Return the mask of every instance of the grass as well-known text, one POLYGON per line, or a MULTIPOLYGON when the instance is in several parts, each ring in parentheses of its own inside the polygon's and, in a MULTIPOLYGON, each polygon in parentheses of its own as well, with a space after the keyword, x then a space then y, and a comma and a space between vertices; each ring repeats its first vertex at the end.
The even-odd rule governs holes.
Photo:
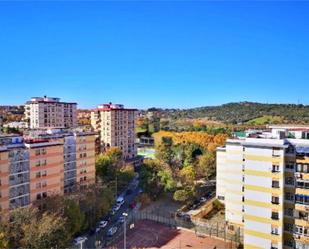
POLYGON ((284 118, 280 116, 272 116, 266 115, 248 121, 246 124, 257 125, 274 124, 279 124, 284 122, 284 118))

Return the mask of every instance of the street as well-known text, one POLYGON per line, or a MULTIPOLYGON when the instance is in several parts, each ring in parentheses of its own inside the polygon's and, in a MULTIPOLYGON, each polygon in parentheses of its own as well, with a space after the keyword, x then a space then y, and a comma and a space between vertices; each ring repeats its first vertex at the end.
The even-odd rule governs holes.
POLYGON ((135 177, 121 195, 122 196, 123 196, 125 201, 124 203, 119 210, 116 211, 114 215, 108 214, 110 218, 110 220, 105 228, 101 229, 99 232, 92 235, 87 235, 88 239, 84 242, 82 246, 76 248, 88 248, 86 249, 102 248, 102 247, 108 239, 107 232, 111 227, 115 226, 119 229, 124 224, 118 222, 119 217, 121 217, 124 212, 129 214, 133 212, 133 210, 129 207, 130 203, 134 201, 134 199, 138 196, 139 192, 139 187, 137 183, 136 185, 137 180, 135 177), (132 193, 128 195, 125 194, 128 189, 132 189, 132 193), (101 242, 99 247, 96 247, 96 241, 100 241, 101 242))

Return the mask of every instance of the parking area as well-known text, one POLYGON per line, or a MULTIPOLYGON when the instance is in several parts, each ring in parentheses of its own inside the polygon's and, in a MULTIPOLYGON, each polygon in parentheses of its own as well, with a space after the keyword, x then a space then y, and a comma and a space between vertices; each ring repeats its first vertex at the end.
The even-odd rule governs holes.
MULTIPOLYGON (((134 224, 134 228, 129 230, 127 233, 127 248, 144 248, 153 249, 157 248, 174 249, 187 248, 202 249, 214 249, 212 248, 221 249, 230 248, 229 243, 220 240, 205 236, 203 237, 198 236, 192 231, 182 229, 172 228, 163 224, 148 220, 139 220, 134 224)), ((123 237, 112 246, 118 248, 123 248, 123 237)))

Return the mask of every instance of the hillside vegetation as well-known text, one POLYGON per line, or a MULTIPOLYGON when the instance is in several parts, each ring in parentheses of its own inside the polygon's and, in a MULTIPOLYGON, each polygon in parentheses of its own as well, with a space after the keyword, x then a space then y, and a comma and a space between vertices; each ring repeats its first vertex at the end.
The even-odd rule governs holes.
POLYGON ((157 109, 156 111, 161 112, 162 117, 176 119, 185 119, 187 118, 192 119, 205 118, 226 123, 236 124, 237 123, 246 123, 248 122, 254 124, 281 123, 309 123, 309 105, 281 104, 266 104, 250 102, 239 102, 237 103, 230 103, 219 106, 210 106, 187 109, 157 109))

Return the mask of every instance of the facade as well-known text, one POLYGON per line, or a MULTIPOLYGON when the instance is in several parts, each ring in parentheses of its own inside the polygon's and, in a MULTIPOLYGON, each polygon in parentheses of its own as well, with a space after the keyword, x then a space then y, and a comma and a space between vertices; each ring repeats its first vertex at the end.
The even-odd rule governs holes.
POLYGON ((31 129, 52 128, 73 128, 77 126, 77 104, 75 103, 60 102, 59 98, 48 97, 44 96, 45 97, 34 97, 29 101, 25 104, 25 117, 29 122, 29 126, 31 129))
POLYGON ((4 214, 17 207, 27 206, 33 202, 51 195, 62 194, 72 191, 78 182, 82 187, 95 182, 95 133, 73 133, 65 132, 60 134, 40 134, 40 136, 33 136, 21 137, 17 135, 5 136, 0 136, 0 205, 1 209, 4 214))
POLYGON ((135 143, 135 119, 137 111, 136 109, 126 109, 123 105, 115 104, 107 104, 99 105, 97 109, 96 109, 91 112, 91 124, 94 130, 99 132, 100 135, 101 147, 103 151, 111 147, 119 147, 123 153, 124 159, 131 159, 135 158, 137 153, 137 149, 135 143))
POLYGON ((281 133, 279 138, 276 134, 273 138, 258 138, 228 139, 225 147, 217 148, 217 198, 225 204, 226 211, 225 218, 231 230, 241 226, 243 231, 244 241, 244 248, 288 248, 309 249, 309 140, 283 138, 281 133))

